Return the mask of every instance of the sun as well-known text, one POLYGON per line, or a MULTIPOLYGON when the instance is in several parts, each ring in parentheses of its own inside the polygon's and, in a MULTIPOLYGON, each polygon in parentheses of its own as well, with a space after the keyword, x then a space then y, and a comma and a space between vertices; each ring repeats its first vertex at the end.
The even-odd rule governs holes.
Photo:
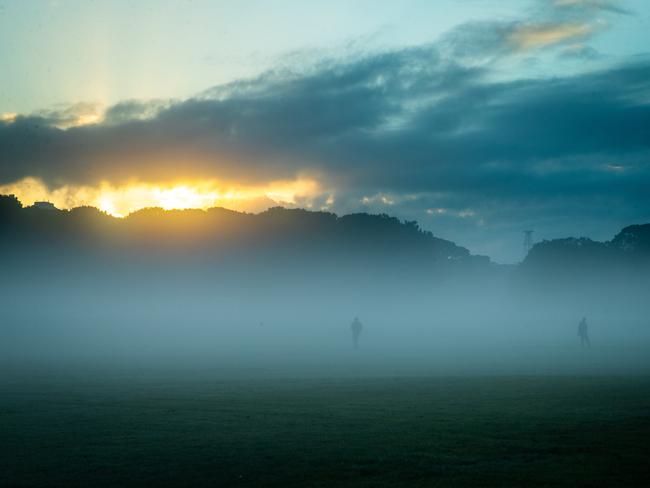
POLYGON ((182 185, 167 189, 158 190, 156 197, 160 207, 166 210, 177 209, 202 208, 213 205, 220 199, 219 195, 214 192, 201 193, 198 189, 182 185))
POLYGON ((38 201, 47 201, 53 203, 57 208, 66 209, 82 206, 93 206, 110 215, 121 218, 143 208, 158 207, 168 210, 179 209, 207 209, 213 207, 221 207, 243 211, 261 211, 273 205, 293 205, 299 202, 303 203, 319 194, 321 188, 316 180, 304 178, 285 181, 273 181, 257 185, 246 185, 222 182, 215 180, 189 181, 172 183, 155 183, 135 182, 119 185, 103 182, 96 186, 80 185, 65 185, 54 188, 50 188, 37 178, 26 178, 12 184, 0 186, 0 194, 14 194, 26 207, 38 201))

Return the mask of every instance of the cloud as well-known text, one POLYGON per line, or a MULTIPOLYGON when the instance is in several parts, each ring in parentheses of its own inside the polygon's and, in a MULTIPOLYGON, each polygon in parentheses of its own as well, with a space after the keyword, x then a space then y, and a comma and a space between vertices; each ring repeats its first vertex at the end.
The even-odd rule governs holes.
POLYGON ((569 9, 587 11, 603 11, 621 14, 630 14, 629 10, 622 7, 620 1, 614 0, 554 0, 552 5, 560 10, 571 10, 569 9))
POLYGON ((592 35, 595 29, 593 25, 576 23, 565 23, 561 24, 527 25, 518 26, 508 35, 508 40, 516 46, 516 49, 523 50, 528 50, 535 49, 567 42, 574 42, 592 35))
POLYGON ((640 62, 570 77, 536 80, 491 81, 484 71, 453 65, 438 56, 433 46, 386 53, 348 63, 327 65, 307 75, 278 74, 231 87, 227 98, 212 98, 208 95, 175 103, 148 118, 60 129, 45 117, 18 117, 12 122, 0 123, 0 181, 7 183, 30 175, 47 181, 91 184, 104 180, 118 183, 127 180, 166 181, 182 173, 187 178, 215 178, 245 182, 290 179, 306 174, 322 180, 333 188, 355 188, 360 192, 491 191, 495 188, 516 193, 516 188, 503 188, 506 180, 534 185, 537 191, 552 191, 552 178, 564 181, 590 173, 588 162, 578 168, 575 161, 617 160, 622 164, 642 161, 650 149, 650 105, 650 62, 640 62), (538 169, 544 161, 556 161, 558 170, 551 172, 538 169))
POLYGON ((616 1, 598 0, 538 0, 524 18, 506 21, 491 21, 469 22, 459 25, 443 36, 437 46, 450 57, 461 62, 477 64, 491 64, 518 54, 534 55, 535 51, 559 48, 565 51, 569 46, 584 45, 583 53, 591 52, 589 56, 581 56, 585 59, 592 59, 596 53, 586 42, 612 25, 612 20, 620 14, 631 14, 616 1))
MULTIPOLYGON (((536 79, 495 77, 490 65, 473 59, 506 56, 517 49, 530 51, 558 46, 560 55, 595 55, 584 41, 597 32, 585 21, 558 19, 550 21, 464 25, 436 43, 342 60, 329 60, 295 71, 286 69, 267 72, 257 78, 215 87, 189 99, 173 101, 126 101, 101 111, 92 105, 0 118, 0 183, 5 185, 30 177, 43 181, 49 188, 98 187, 105 181, 119 188, 131 181, 155 183, 183 180, 216 180, 263 188, 269 181, 316 181, 320 190, 296 203, 339 211, 383 211, 431 223, 442 235, 471 245, 470 230, 480 226, 483 239, 490 240, 487 229, 503 233, 523 224, 541 231, 605 218, 624 223, 650 216, 646 190, 650 182, 650 59, 643 58, 577 74, 536 79), (101 114, 96 124, 79 124, 82 114, 101 114)), ((557 3, 555 9, 596 9, 595 2, 557 3)), ((478 251, 499 253, 478 243, 478 251)))
POLYGON ((64 104, 60 104, 52 108, 43 110, 36 112, 33 116, 41 120, 44 124, 62 129, 87 125, 97 124, 103 121, 103 109, 102 104, 83 102, 68 105, 64 104))
POLYGON ((596 50, 579 42, 574 44, 570 44, 564 47, 558 54, 559 58, 572 59, 577 59, 594 60, 600 58, 601 56, 596 50))
POLYGON ((102 118, 107 125, 116 125, 132 121, 141 120, 145 120, 153 118, 162 110, 170 107, 174 102, 170 100, 149 100, 145 101, 137 100, 125 100, 110 107, 103 113, 102 118))

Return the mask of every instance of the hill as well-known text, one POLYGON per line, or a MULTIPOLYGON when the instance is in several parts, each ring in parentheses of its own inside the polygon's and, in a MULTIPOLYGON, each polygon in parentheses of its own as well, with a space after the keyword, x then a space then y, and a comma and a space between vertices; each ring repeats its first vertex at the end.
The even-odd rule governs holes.
POLYGON ((43 276, 81 276, 89 282, 100 277, 103 282, 137 282, 145 286, 152 282, 223 284, 244 289, 274 287, 319 286, 319 290, 348 286, 360 288, 399 288, 438 285, 460 275, 482 276, 491 274, 495 268, 487 257, 473 255, 466 249, 420 228, 416 222, 400 220, 391 216, 360 213, 340 216, 327 212, 276 207, 258 214, 243 213, 220 208, 205 210, 167 210, 152 208, 137 211, 122 219, 113 217, 89 206, 62 211, 43 204, 24 208, 13 196, 2 196, 0 200, 0 248, 7 272, 13 270, 17 280, 41 280, 43 276))

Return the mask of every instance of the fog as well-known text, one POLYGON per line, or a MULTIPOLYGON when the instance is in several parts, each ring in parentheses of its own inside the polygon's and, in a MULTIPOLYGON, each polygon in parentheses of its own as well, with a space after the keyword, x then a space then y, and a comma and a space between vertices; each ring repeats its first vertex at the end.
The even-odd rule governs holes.
POLYGON ((3 278, 0 353, 7 368, 78 368, 212 371, 218 377, 240 376, 319 377, 390 375, 469 374, 527 374, 640 373, 650 371, 648 305, 635 286, 580 285, 578 289, 555 292, 530 289, 517 282, 515 269, 496 270, 486 275, 467 273, 432 280, 404 270, 351 269, 248 265, 219 266, 216 271, 194 263, 165 266, 162 261, 142 259, 106 262, 94 267, 75 267, 73 257, 46 264, 32 258, 8 265, 3 278), (584 315, 588 319, 591 348, 582 349, 577 334, 577 324, 584 315), (354 349, 350 324, 356 316, 363 323, 358 349, 354 349))
POLYGON ((341 217, 328 213, 276 208, 253 216, 224 210, 168 212, 152 209, 120 221, 92 209, 51 212, 22 207, 12 197, 0 197, 0 266, 0 357, 5 371, 68 369, 72 371, 141 369, 151 371, 204 371, 216 377, 311 377, 472 374, 629 374, 649 372, 650 324, 648 226, 629 226, 607 243, 571 239, 538 243, 519 266, 502 266, 422 230, 416 224, 381 215, 358 214, 341 217), (585 316, 591 347, 583 347, 578 336, 578 322, 585 316), (362 324, 358 347, 354 347, 351 323, 357 316, 362 324))

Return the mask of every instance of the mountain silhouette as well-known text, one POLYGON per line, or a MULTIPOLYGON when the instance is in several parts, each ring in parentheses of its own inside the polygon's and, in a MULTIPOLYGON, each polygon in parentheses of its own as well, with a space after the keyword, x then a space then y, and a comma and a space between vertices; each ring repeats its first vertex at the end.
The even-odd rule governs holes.
POLYGON ((562 297, 568 300, 582 300, 586 303, 595 300, 613 306, 613 301, 626 301, 638 304, 648 303, 647 291, 650 287, 650 224, 626 226, 609 241, 596 241, 585 237, 545 240, 534 245, 523 262, 514 272, 513 281, 519 289, 547 293, 551 296, 562 297))
POLYGON ((640 225, 633 225, 623 228, 612 240, 603 242, 595 241, 585 237, 548 240, 535 244, 523 262, 523 267, 536 268, 561 267, 567 269, 580 268, 586 266, 600 267, 627 263, 640 264, 650 260, 650 223, 640 225))
MULTIPOLYGON (((366 270, 369 266, 406 269, 419 273, 456 269, 493 270, 497 267, 485 256, 472 255, 467 249, 424 230, 414 221, 404 221, 384 214, 376 215, 361 213, 339 216, 330 212, 275 207, 256 214, 217 208, 205 210, 168 210, 149 208, 137 211, 124 218, 115 218, 93 207, 81 207, 62 211, 43 202, 26 208, 13 196, 0 196, 0 247, 5 254, 12 252, 55 256, 59 253, 72 253, 78 258, 117 255, 170 257, 178 261, 200 257, 233 263, 317 264, 324 266, 344 266, 366 270)), ((602 242, 583 237, 546 240, 536 243, 516 271, 532 280, 563 280, 619 271, 638 271, 650 264, 650 224, 625 226, 611 241, 602 242)))
POLYGON ((76 259, 104 259, 108 256, 136 256, 146 261, 156 257, 180 264, 188 260, 207 259, 219 264, 257 266, 313 265, 330 268, 334 266, 349 269, 373 268, 411 270, 420 274, 443 269, 489 269, 492 265, 487 257, 473 255, 466 249, 420 228, 415 221, 403 221, 385 214, 375 215, 360 213, 341 216, 328 212, 275 207, 257 214, 238 212, 221 208, 202 210, 164 210, 160 208, 149 208, 137 211, 124 218, 116 218, 91 207, 81 207, 70 210, 59 210, 43 203, 24 208, 14 196, 0 196, 0 233, 3 253, 26 253, 33 259, 46 256, 74 255, 76 259))

